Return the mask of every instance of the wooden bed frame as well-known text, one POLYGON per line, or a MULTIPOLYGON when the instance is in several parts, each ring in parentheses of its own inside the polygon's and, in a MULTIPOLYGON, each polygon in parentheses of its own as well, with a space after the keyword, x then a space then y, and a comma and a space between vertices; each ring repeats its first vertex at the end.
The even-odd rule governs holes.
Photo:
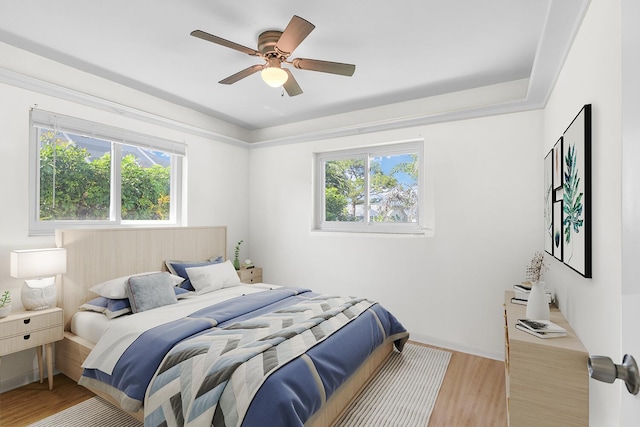
MULTIPOLYGON (((55 343, 55 365, 58 370, 73 380, 78 381, 82 373, 81 365, 93 347, 92 343, 72 334, 70 330, 71 319, 80 305, 96 296, 88 290, 94 285, 113 278, 143 272, 165 270, 164 260, 200 260, 221 256, 226 260, 227 248, 227 231, 225 226, 211 227, 176 227, 154 228, 101 229, 85 230, 73 229, 56 231, 56 246, 67 248, 67 271, 58 282, 58 306, 64 309, 65 332, 63 341, 55 343)), ((393 349, 393 343, 387 342, 376 350, 350 379, 341 386, 305 425, 314 427, 331 426, 376 374, 393 349)), ((118 406, 114 400, 99 391, 92 391, 118 406)), ((133 415, 142 420, 144 415, 141 411, 133 415)))

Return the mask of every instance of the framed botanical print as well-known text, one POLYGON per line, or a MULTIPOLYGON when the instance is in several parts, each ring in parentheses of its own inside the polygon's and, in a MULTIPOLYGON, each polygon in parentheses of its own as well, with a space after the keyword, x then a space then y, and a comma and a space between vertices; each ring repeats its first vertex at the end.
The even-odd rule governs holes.
POLYGON ((584 106, 569 126, 563 135, 562 142, 562 203, 562 238, 563 242, 562 259, 564 263, 585 277, 590 278, 592 274, 591 267, 592 238, 591 231, 591 104, 584 106))

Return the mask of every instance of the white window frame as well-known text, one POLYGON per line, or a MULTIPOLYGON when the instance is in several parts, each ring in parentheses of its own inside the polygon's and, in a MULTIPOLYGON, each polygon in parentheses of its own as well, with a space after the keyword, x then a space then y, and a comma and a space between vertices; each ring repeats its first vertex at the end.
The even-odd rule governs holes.
POLYGON ((427 212, 425 200, 425 174, 424 143, 422 140, 363 147, 345 150, 314 153, 315 180, 314 205, 314 231, 368 233, 407 234, 416 234, 423 235, 429 230, 426 226, 426 218, 427 212), (408 154, 418 154, 417 164, 419 169, 418 174, 418 219, 415 223, 371 222, 368 214, 370 193, 369 189, 370 159, 374 157, 408 154), (325 221, 326 208, 325 203, 325 162, 339 160, 353 159, 360 158, 365 159, 365 213, 365 220, 361 222, 335 221, 325 221))
POLYGON ((30 113, 29 152, 29 236, 54 235, 55 229, 72 228, 137 227, 142 226, 178 226, 182 224, 182 189, 183 160, 186 155, 186 148, 185 144, 86 120, 34 108, 30 113), (46 128, 88 136, 112 142, 111 165, 111 207, 109 220, 61 220, 41 221, 39 209, 40 203, 40 153, 38 128, 46 128), (122 145, 135 146, 147 149, 161 151, 171 155, 170 212, 170 220, 152 220, 146 221, 121 219, 121 162, 120 155, 122 145))

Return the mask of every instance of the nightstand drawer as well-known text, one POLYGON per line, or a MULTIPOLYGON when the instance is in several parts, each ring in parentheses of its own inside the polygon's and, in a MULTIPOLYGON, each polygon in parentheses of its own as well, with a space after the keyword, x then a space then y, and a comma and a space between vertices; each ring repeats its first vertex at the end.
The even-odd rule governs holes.
POLYGON ((241 282, 249 284, 258 283, 262 283, 262 276, 255 276, 250 278, 242 280, 241 281, 241 282))
POLYGON ((241 269, 237 271, 239 277, 241 282, 250 284, 253 283, 258 283, 262 282, 262 268, 256 267, 257 268, 245 269, 241 269))
POLYGON ((0 356, 35 347, 41 345, 62 340, 63 338, 63 327, 57 326, 52 328, 35 331, 27 334, 15 336, 3 339, 0 340, 0 356))
POLYGON ((25 312, 11 316, 0 324, 0 339, 17 336, 21 336, 41 330, 53 327, 62 330, 63 318, 63 310, 58 309, 48 312, 35 311, 31 312, 25 312))

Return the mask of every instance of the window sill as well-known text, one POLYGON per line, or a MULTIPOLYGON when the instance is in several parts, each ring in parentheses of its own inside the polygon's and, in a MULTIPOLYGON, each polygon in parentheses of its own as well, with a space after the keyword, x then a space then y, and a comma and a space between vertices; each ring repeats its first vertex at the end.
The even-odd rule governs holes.
POLYGON ((406 231, 388 230, 358 230, 336 229, 320 229, 316 228, 309 231, 311 235, 320 236, 336 236, 355 235, 371 237, 385 237, 427 238, 434 237, 435 234, 433 229, 427 229, 406 231))

